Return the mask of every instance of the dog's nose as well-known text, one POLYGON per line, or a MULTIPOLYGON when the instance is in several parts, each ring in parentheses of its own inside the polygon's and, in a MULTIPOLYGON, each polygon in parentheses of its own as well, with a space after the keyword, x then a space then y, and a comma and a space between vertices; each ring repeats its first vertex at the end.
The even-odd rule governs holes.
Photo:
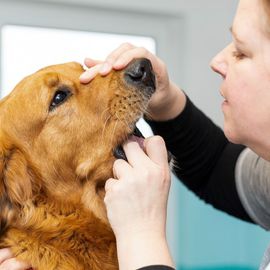
POLYGON ((125 71, 125 77, 127 82, 134 85, 139 87, 140 89, 149 94, 153 94, 155 90, 155 76, 153 72, 152 64, 149 60, 145 58, 140 58, 142 59, 136 59, 131 62, 128 66, 125 71))

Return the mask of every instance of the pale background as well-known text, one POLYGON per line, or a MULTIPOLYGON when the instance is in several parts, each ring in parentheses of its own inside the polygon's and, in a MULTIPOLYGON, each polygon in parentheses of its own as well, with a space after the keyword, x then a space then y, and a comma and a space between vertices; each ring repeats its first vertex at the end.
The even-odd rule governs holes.
MULTIPOLYGON (((37 59, 36 52, 43 56, 48 54, 54 58, 45 57, 46 61, 39 64, 53 64, 66 59, 72 61, 87 55, 94 57, 97 53, 101 57, 107 53, 108 47, 104 51, 99 45, 93 46, 91 42, 82 48, 82 43, 88 42, 82 36, 72 44, 72 52, 69 42, 63 42, 57 55, 52 53, 59 44, 57 37, 52 36, 44 41, 44 50, 40 44, 42 31, 38 30, 34 37, 35 49, 21 51, 23 44, 27 43, 28 37, 24 34, 19 41, 12 41, 12 44, 6 45, 5 32, 8 28, 4 25, 19 25, 102 33, 115 33, 123 35, 145 37, 144 41, 138 40, 144 44, 155 41, 157 54, 167 63, 171 78, 181 86, 199 108, 200 108, 222 127, 223 118, 220 109, 221 99, 219 95, 219 88, 220 78, 210 70, 208 65, 212 57, 231 40, 229 31, 237 4, 236 0, 166 0, 139 0, 135 1, 123 0, 47 0, 42 1, 34 0, 0 0, 0 44, 1 59, 0 82, 3 95, 8 92, 19 79, 27 73, 38 67, 32 65, 37 59)), ((168 234, 170 246, 178 269, 213 269, 217 270, 226 269, 257 269, 264 250, 270 238, 268 233, 258 227, 238 220, 216 210, 200 201, 174 178, 170 196, 168 234)), ((114 47, 119 40, 114 42, 110 40, 108 46, 114 47)), ((15 33, 10 39, 15 38, 15 33)))

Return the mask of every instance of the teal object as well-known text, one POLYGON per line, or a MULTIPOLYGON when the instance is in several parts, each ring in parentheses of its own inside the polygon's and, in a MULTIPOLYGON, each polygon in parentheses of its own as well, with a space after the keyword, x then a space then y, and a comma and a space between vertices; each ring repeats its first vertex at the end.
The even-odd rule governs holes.
POLYGON ((167 233, 169 243, 174 260, 178 270, 253 270, 258 269, 265 250, 270 243, 270 234, 257 225, 250 224, 232 217, 225 213, 218 210, 207 204, 191 192, 173 176, 169 201, 167 233))
POLYGON ((216 266, 212 267, 204 267, 192 268, 180 267, 176 269, 187 270, 257 270, 258 268, 245 267, 243 266, 244 267, 238 266, 216 266))

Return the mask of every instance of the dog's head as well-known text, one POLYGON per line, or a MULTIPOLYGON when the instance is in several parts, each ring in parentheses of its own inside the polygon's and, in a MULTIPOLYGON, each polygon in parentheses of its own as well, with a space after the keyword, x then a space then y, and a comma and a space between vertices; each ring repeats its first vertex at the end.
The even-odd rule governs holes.
POLYGON ((61 196, 67 199, 72 198, 75 193, 82 188, 85 183, 91 181, 96 190, 102 187, 106 179, 112 176, 112 164, 115 159, 114 155, 118 146, 124 142, 134 131, 136 122, 143 114, 149 100, 155 89, 155 79, 150 62, 146 59, 136 59, 123 71, 113 71, 105 77, 97 76, 93 81, 86 85, 80 84, 79 77, 83 70, 82 65, 75 63, 69 63, 47 67, 27 77, 18 84, 9 96, 0 101, 0 216, 2 230, 11 218, 12 209, 20 206, 37 194, 42 192, 54 197, 61 196))

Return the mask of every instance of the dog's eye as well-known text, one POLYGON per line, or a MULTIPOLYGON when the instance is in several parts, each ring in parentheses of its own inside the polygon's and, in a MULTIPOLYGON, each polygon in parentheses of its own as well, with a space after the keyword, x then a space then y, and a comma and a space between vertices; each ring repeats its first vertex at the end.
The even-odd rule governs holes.
POLYGON ((51 102, 49 109, 50 111, 54 109, 56 107, 63 103, 63 102, 67 100, 67 99, 71 94, 71 93, 68 89, 64 88, 65 89, 58 89, 55 94, 51 102))

